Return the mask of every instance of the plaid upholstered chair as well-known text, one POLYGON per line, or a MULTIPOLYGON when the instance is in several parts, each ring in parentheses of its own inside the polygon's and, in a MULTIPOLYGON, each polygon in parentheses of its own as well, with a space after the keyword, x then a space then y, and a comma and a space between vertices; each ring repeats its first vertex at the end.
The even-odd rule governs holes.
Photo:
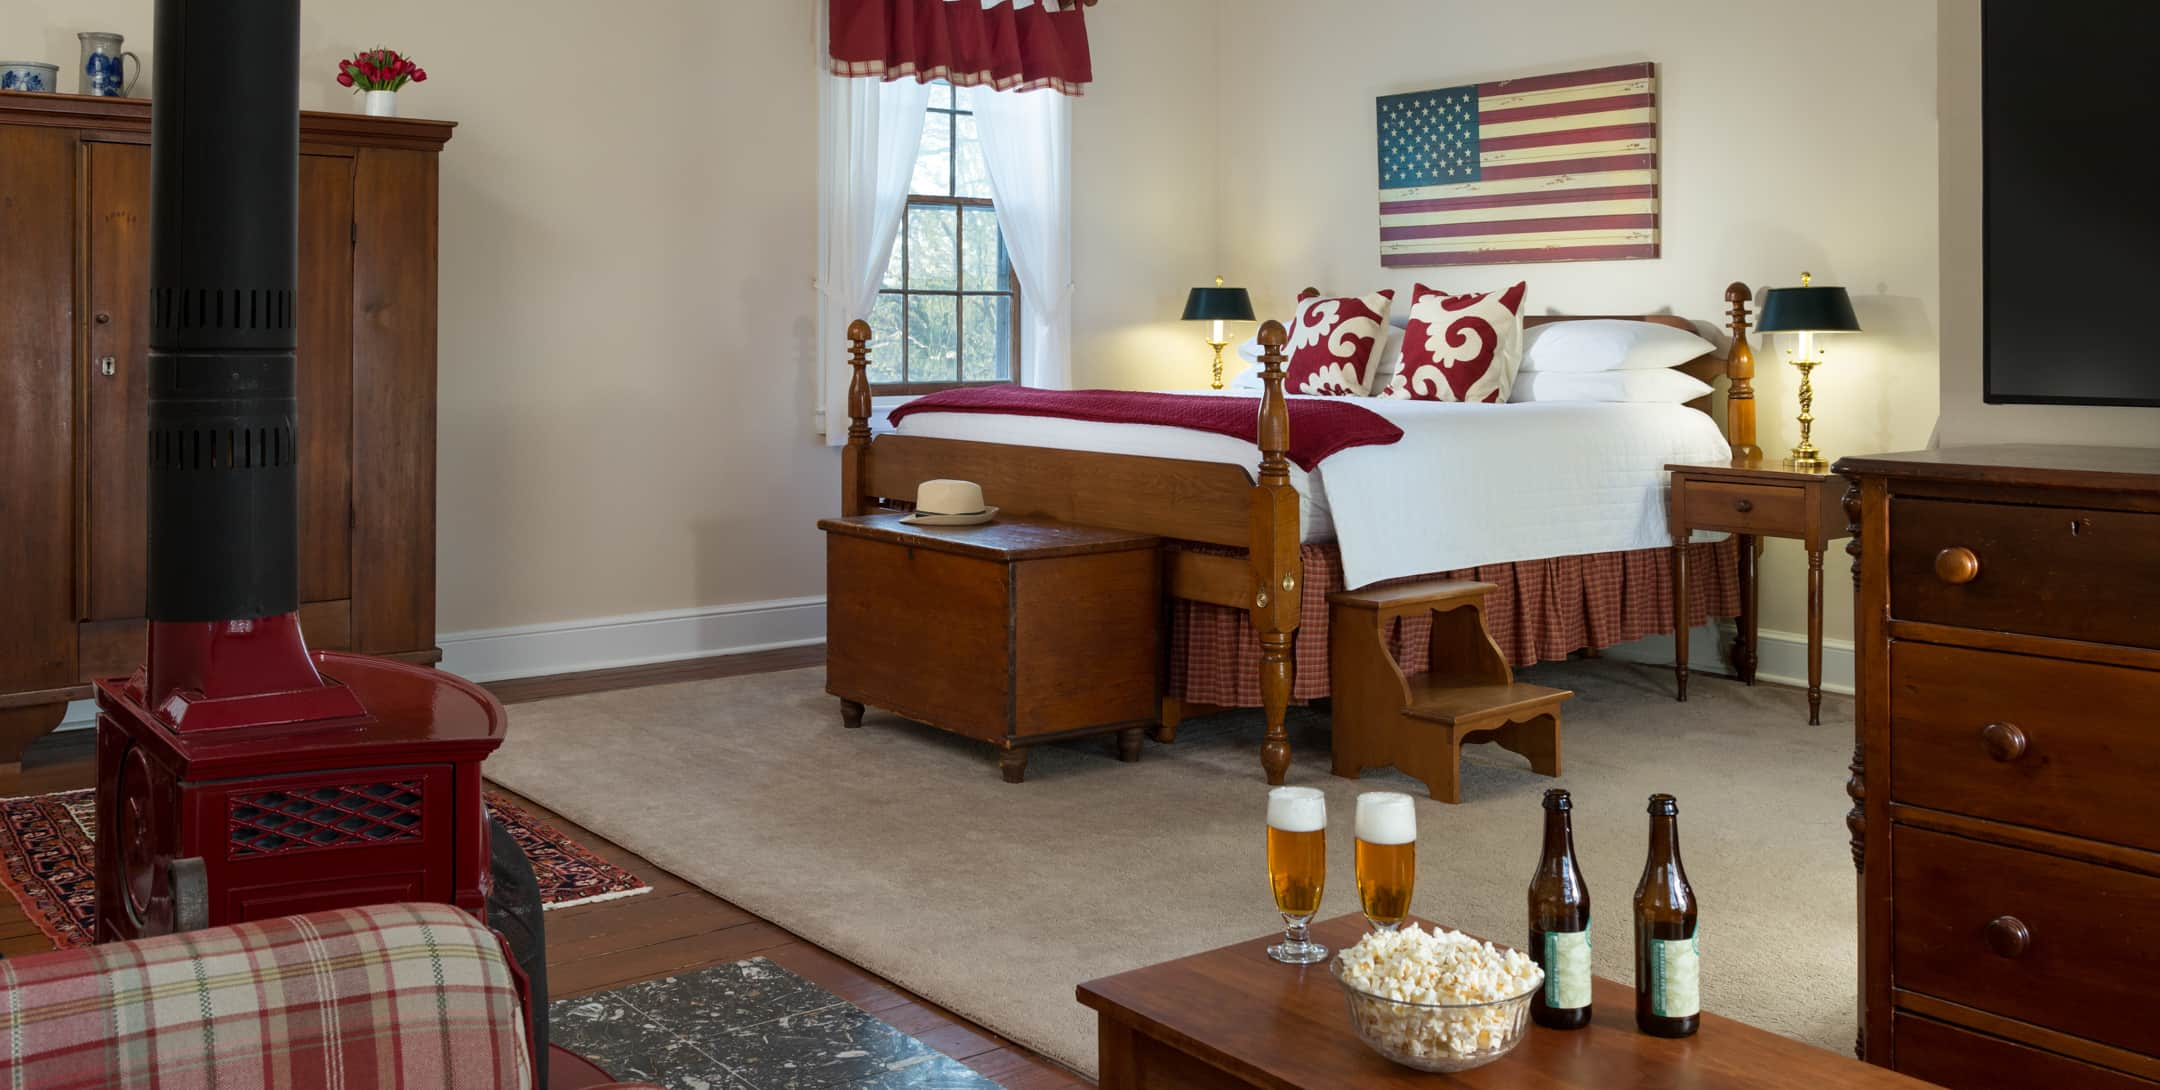
MULTIPOLYGON (((330 911, 0 961, 0 1015, 9 1031, 0 1046, 0 1084, 68 1090, 115 1087, 287 1090, 291 1088, 531 1088, 534 1081, 522 983, 497 936, 461 910, 441 904, 396 904, 330 911)), ((614 1086, 598 1068, 558 1049, 550 1054, 550 1082, 553 1087, 614 1086)))

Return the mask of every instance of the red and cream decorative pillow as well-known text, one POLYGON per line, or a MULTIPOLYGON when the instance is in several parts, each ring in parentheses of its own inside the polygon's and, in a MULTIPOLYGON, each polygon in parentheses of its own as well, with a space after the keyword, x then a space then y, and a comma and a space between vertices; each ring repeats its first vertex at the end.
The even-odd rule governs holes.
POLYGON ((1289 327, 1286 347, 1285 388, 1286 393, 1343 396, 1369 396, 1387 338, 1388 316, 1394 292, 1385 290, 1360 297, 1310 298, 1299 300, 1289 327))
POLYGON ((1522 354, 1522 307, 1526 291, 1526 281, 1500 291, 1451 296, 1420 284, 1415 286, 1400 363, 1383 395, 1391 398, 1437 401, 1507 403, 1522 354))

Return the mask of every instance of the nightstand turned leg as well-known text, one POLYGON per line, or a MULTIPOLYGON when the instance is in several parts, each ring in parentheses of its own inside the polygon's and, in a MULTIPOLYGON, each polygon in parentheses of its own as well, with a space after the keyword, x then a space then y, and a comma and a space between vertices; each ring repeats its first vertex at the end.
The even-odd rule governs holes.
POLYGON ((1023 784, 1030 753, 1030 749, 1021 745, 1002 750, 1000 757, 1000 769, 1004 782, 1012 784, 1023 784))
POLYGON ((861 703, 842 698, 840 703, 843 726, 847 728, 860 728, 865 710, 865 706, 861 703))
POLYGON ((1686 537, 1678 534, 1671 550, 1671 577, 1674 614, 1676 701, 1686 702, 1689 673, 1689 606, 1686 573, 1686 537))
POLYGON ((1737 573, 1739 593, 1739 612, 1732 649, 1732 659, 1736 678, 1749 686, 1755 684, 1757 663, 1756 649, 1758 605, 1755 574, 1757 538, 1753 535, 1735 535, 1737 550, 1737 573))
POLYGON ((1822 607, 1822 571, 1824 550, 1820 547, 1809 548, 1808 651, 1808 681, 1809 725, 1820 725, 1822 641, 1823 632, 1822 607))

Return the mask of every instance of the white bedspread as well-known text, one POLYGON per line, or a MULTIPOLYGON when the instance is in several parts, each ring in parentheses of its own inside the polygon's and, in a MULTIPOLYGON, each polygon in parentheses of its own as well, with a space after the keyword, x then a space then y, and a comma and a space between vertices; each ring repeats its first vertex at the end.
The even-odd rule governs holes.
MULTIPOLYGON (((1353 448, 1329 457, 1310 474, 1292 466, 1292 480, 1302 496, 1303 540, 1337 540, 1351 588, 1389 579, 1493 563, 1670 545, 1665 506, 1666 463, 1726 461, 1730 448, 1709 415, 1680 405, 1552 402, 1476 405, 1373 398, 1360 402, 1405 430, 1396 444, 1353 448)), ((1211 433, 1149 425, 1111 424, 1038 417, 926 412, 908 416, 897 429, 901 434, 1208 461, 1255 468, 1258 454, 1252 443, 1211 433)))

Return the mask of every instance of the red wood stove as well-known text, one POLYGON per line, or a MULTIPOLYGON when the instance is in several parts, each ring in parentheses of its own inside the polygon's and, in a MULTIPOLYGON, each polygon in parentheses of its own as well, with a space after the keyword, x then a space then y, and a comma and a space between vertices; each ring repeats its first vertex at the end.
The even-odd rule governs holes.
POLYGON ((503 740, 504 711, 484 690, 428 669, 354 655, 308 652, 298 622, 296 502, 301 458, 296 349, 299 4, 228 0, 158 0, 154 84, 148 375, 148 656, 131 678, 99 681, 97 880, 100 938, 124 939, 353 904, 415 899, 450 902, 481 915, 490 889, 490 833, 481 797, 480 761, 503 740))
MULTIPOLYGON (((173 697, 162 715, 144 700, 167 640, 152 648, 153 664, 130 678, 98 682, 97 911, 99 941, 121 940, 343 906, 416 900, 452 903, 481 917, 488 896, 489 842, 482 796, 481 763, 504 739, 505 713, 493 696, 455 676, 391 660, 332 652, 306 655, 323 679, 319 687, 245 697, 256 726, 208 725, 221 702, 173 697), (336 716, 280 723, 278 717, 327 699, 336 716)), ((288 616, 252 622, 217 622, 192 628, 250 627, 252 631, 217 636, 228 649, 245 641, 289 657, 299 646, 297 626, 288 616)))

